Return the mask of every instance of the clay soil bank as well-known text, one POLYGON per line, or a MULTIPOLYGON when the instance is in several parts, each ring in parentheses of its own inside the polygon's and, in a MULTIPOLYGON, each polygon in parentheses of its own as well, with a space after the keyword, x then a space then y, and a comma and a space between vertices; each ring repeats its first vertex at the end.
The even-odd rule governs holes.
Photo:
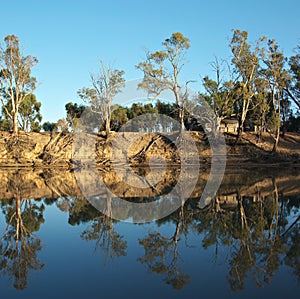
MULTIPOLYGON (((199 160, 201 165, 207 165, 211 164, 212 153, 209 139, 201 132, 188 132, 190 139, 184 142, 181 148, 175 146, 177 138, 175 133, 159 135, 154 133, 124 133, 112 132, 107 140, 104 134, 90 134, 88 138, 79 138, 72 133, 30 133, 20 132, 17 137, 7 132, 0 132, 0 167, 26 167, 45 168, 49 167, 66 168, 74 168, 81 167, 91 162, 100 167, 110 167, 112 161, 118 164, 127 163, 131 165, 140 167, 149 165, 149 161, 160 164, 162 159, 169 165, 180 165, 183 151, 185 162, 192 165, 199 160), (78 143, 74 150, 74 142, 78 143)), ((269 133, 265 133, 260 141, 254 133, 244 132, 240 141, 236 143, 236 136, 232 134, 225 134, 226 147, 225 156, 227 166, 232 167, 238 165, 255 166, 271 166, 300 165, 300 134, 294 133, 287 133, 280 139, 277 153, 272 153, 273 140, 269 133)))

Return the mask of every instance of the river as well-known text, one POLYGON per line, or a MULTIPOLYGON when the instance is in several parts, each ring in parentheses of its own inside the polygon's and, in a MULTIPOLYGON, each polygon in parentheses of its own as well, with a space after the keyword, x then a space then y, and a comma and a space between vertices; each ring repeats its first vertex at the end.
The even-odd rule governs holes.
MULTIPOLYGON (((180 197, 179 206, 171 209, 170 213, 159 219, 147 209, 137 215, 126 206, 127 210, 121 205, 122 213, 119 219, 109 217, 120 201, 138 204, 162 200, 160 194, 167 193, 167 202, 177 202, 170 192, 178 178, 177 169, 166 172, 163 186, 140 193, 131 188, 122 186, 111 172, 102 172, 103 180, 111 192, 100 190, 93 200, 104 200, 106 209, 99 210, 97 204, 81 189, 76 173, 63 170, 1 169, 0 260, 0 285, 2 298, 129 298, 283 298, 299 298, 300 287, 300 169, 268 167, 263 169, 227 169, 215 196, 202 200, 201 195, 207 179, 207 171, 203 170, 188 198, 180 197)), ((86 177, 87 184, 92 184, 91 180, 86 177)), ((148 172, 140 168, 139 173, 148 172)))

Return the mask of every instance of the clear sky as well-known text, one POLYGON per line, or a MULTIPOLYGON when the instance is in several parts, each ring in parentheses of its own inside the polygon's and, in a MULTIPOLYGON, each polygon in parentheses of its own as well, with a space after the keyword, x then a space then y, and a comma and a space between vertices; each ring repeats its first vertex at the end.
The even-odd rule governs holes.
POLYGON ((231 0, 203 1, 199 0, 171 1, 158 0, 146 1, 129 0, 125 1, 118 0, 104 1, 99 0, 71 1, 55 0, 49 1, 15 1, 1 1, 0 34, 1 41, 8 34, 18 35, 26 54, 35 55, 40 61, 33 71, 40 84, 35 93, 42 104, 43 121, 54 121, 65 116, 64 105, 69 101, 81 103, 76 93, 78 89, 89 85, 89 73, 97 71, 100 59, 126 72, 126 80, 139 78, 143 75, 134 66, 145 58, 145 50, 153 51, 160 49, 162 41, 174 32, 181 32, 190 39, 191 47, 187 54, 187 61, 182 80, 192 79, 199 81, 193 88, 200 88, 200 76, 211 75, 210 63, 215 57, 222 58, 230 58, 229 41, 233 29, 248 30, 250 41, 255 41, 259 36, 266 35, 270 38, 275 38, 286 56, 291 55, 296 45, 300 43, 300 0, 280 0, 267 1, 261 0, 243 1, 231 0))

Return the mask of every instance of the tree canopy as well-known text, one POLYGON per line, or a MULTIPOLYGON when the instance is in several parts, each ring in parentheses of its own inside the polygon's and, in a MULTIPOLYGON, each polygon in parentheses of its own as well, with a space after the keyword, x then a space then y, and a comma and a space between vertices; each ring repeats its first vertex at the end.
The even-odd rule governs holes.
MULTIPOLYGON (((0 130, 11 131, 16 135, 18 130, 31 131, 48 131, 73 130, 76 126, 79 118, 87 107, 98 115, 103 124, 98 130, 105 130, 108 136, 110 130, 117 130, 129 120, 145 113, 161 113, 180 120, 181 126, 190 129, 196 128, 194 116, 188 114, 188 102, 196 99, 188 99, 187 84, 191 81, 181 82, 181 73, 185 65, 188 51, 192 45, 190 39, 180 32, 174 32, 162 42, 161 49, 146 52, 146 58, 135 66, 142 72, 143 79, 139 87, 146 90, 150 98, 159 99, 159 95, 166 90, 171 91, 174 96, 174 104, 159 102, 150 104, 146 102, 136 103, 130 107, 123 107, 113 101, 116 95, 121 92, 125 84, 124 71, 106 65, 101 61, 99 71, 95 74, 90 75, 91 86, 78 89, 78 96, 83 102, 77 104, 75 98, 65 104, 66 114, 65 118, 52 122, 47 121, 42 125, 41 104, 33 93, 36 88, 36 78, 32 76, 32 69, 38 63, 38 59, 31 55, 25 55, 17 35, 9 35, 4 38, 4 43, 0 50, 0 99, 2 106, 0 121, 0 130)), ((211 126, 213 130, 218 131, 223 120, 227 118, 235 118, 239 124, 239 134, 247 128, 256 129, 261 138, 263 132, 269 132, 274 138, 274 151, 276 151, 280 132, 291 131, 300 132, 299 120, 300 100, 300 44, 295 47, 293 55, 286 58, 277 41, 261 35, 256 41, 251 41, 246 30, 234 29, 228 46, 231 51, 231 59, 216 58, 212 65, 213 76, 206 75, 202 78, 198 101, 206 101, 213 110, 214 116, 211 126)), ((168 124, 162 124, 163 130, 168 130, 168 124)))

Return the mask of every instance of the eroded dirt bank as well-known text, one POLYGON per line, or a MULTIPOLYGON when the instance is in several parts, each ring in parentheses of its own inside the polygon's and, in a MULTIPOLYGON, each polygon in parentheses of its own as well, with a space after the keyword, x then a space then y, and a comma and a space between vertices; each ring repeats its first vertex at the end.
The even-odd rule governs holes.
MULTIPOLYGON (((188 132, 190 138, 178 147, 174 146, 179 137, 173 134, 158 135, 154 133, 146 133, 141 135, 137 133, 124 133, 112 132, 107 140, 104 135, 91 134, 84 138, 79 138, 71 133, 64 134, 54 133, 27 133, 21 132, 17 137, 5 132, 0 132, 0 167, 28 167, 43 168, 52 167, 74 168, 95 162, 100 167, 110 167, 112 162, 120 165, 128 163, 137 166, 147 166, 149 162, 161 164, 162 160, 169 165, 180 165, 183 158, 185 163, 193 165, 199 158, 200 164, 210 164, 212 153, 208 138, 202 132, 188 132)), ((226 158, 228 165, 253 164, 280 164, 284 163, 299 164, 300 160, 300 134, 289 133, 279 141, 278 153, 274 154, 270 152, 272 148, 272 139, 267 133, 259 143, 254 133, 244 133, 243 137, 239 143, 235 145, 235 135, 225 135, 226 151, 222 153, 226 158)))

